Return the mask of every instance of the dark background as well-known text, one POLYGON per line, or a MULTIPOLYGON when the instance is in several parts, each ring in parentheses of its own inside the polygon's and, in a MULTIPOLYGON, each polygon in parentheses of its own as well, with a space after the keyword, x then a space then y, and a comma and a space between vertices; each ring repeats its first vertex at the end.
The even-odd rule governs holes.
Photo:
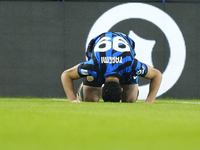
MULTIPOLYGON (((90 30, 95 21, 106 11, 115 6, 123 3, 121 2, 90 2, 71 2, 69 0, 64 2, 60 1, 50 2, 3 1, 0 2, 0 96, 25 96, 48 97, 65 97, 60 78, 61 73, 66 69, 85 60, 85 43, 90 30)), ((160 97, 164 97, 179 98, 200 98, 199 87, 200 84, 199 77, 200 72, 198 68, 200 55, 199 50, 200 46, 199 42, 200 40, 199 33, 200 24, 199 11, 200 3, 195 3, 199 0, 169 0, 164 2, 156 0, 159 2, 146 2, 163 10, 175 20, 183 34, 186 46, 186 58, 185 67, 180 78, 174 86, 167 92, 160 97)), ((113 27, 111 30, 119 30, 124 32, 128 32, 129 25, 134 24, 137 28, 133 29, 137 31, 143 37, 153 35, 156 29, 153 25, 143 21, 135 19, 136 20, 128 20, 113 27), (152 29, 147 32, 143 32, 146 26, 152 29), (125 29, 123 24, 128 24, 125 29)), ((157 68, 162 71, 165 69, 169 52, 153 55, 156 59, 154 63, 157 68)), ((167 49, 169 45, 162 43, 157 48, 167 49)), ((159 31, 154 38, 159 39, 160 36, 165 36, 159 31)), ((75 81, 75 88, 76 90, 82 80, 75 81)))
POLYGON ((1 1, 58 1, 62 2, 60 1, 65 2, 165 2, 163 3, 167 2, 165 3, 172 2, 179 2, 183 3, 185 2, 190 3, 199 2, 199 0, 0 0, 1 1))

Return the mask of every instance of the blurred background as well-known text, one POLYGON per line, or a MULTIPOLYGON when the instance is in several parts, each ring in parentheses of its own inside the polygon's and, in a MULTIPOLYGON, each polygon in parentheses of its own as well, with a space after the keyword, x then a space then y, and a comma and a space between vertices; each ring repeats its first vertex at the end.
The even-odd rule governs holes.
MULTIPOLYGON (((200 98, 199 88, 200 82, 199 80, 200 72, 198 68, 200 55, 199 49, 200 33, 200 8, 200 0, 102 0, 7 0, 0 0, 0 96, 11 97, 65 97, 60 78, 62 72, 67 69, 85 60, 85 50, 88 40, 92 38, 95 34, 105 31, 119 31, 132 36, 136 43, 136 52, 139 58, 146 60, 163 73, 163 82, 158 97, 165 98, 200 98)), ((142 79, 140 82, 140 90, 141 100, 145 97, 148 90, 148 81, 142 79)), ((75 83, 75 92, 78 87, 82 80, 77 80, 75 83)))

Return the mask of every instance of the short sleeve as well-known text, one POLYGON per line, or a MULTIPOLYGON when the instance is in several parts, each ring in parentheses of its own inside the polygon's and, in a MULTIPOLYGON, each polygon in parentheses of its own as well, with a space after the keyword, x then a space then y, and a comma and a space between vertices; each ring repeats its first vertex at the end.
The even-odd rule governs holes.
POLYGON ((132 68, 132 71, 133 75, 140 76, 144 77, 147 73, 148 72, 148 68, 147 65, 141 62, 136 59, 135 58, 133 64, 131 68, 132 68))
POLYGON ((97 76, 97 71, 96 71, 94 63, 92 59, 88 60, 90 61, 80 63, 78 67, 78 73, 80 77, 89 76, 90 75, 94 77, 95 79, 97 76))

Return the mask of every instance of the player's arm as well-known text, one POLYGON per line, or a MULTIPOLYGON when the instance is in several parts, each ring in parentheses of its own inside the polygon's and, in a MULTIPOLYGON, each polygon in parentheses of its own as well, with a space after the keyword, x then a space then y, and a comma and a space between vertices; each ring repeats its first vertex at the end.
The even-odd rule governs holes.
POLYGON ((81 78, 78 73, 78 69, 77 71, 78 65, 77 65, 73 67, 64 71, 61 76, 61 81, 65 92, 68 99, 72 102, 79 102, 79 100, 76 100, 76 95, 75 97, 74 89, 73 80, 81 78))
POLYGON ((150 82, 150 86, 148 95, 146 100, 145 103, 153 103, 156 97, 156 95, 159 89, 162 79, 162 75, 160 71, 152 67, 147 65, 148 69, 148 71, 146 75, 145 74, 145 78, 152 80, 150 82))

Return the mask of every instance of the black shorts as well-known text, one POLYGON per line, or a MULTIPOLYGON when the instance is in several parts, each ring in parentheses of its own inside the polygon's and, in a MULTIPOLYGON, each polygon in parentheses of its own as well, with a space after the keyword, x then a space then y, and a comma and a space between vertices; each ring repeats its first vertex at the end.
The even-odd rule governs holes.
MULTIPOLYGON (((97 82, 94 78, 93 76, 86 76, 88 77, 84 77, 83 80, 83 85, 85 85, 95 87, 101 87, 103 83, 97 82)), ((133 84, 133 82, 127 82, 125 83, 120 83, 123 84, 133 84)), ((83 100, 83 89, 81 89, 81 94, 83 100)), ((137 99, 139 95, 139 88, 138 90, 137 99)))
POLYGON ((93 76, 86 76, 88 77, 84 77, 83 80, 83 85, 91 86, 96 87, 101 87, 103 83, 97 82, 94 78, 93 76))
MULTIPOLYGON (((96 87, 100 87, 105 83, 100 82, 97 82, 97 80, 95 80, 93 76, 86 76, 88 77, 84 77, 83 80, 83 85, 91 86, 96 87)), ((120 84, 138 84, 138 76, 135 78, 133 78, 127 81, 126 79, 124 82, 120 82, 120 84)))

